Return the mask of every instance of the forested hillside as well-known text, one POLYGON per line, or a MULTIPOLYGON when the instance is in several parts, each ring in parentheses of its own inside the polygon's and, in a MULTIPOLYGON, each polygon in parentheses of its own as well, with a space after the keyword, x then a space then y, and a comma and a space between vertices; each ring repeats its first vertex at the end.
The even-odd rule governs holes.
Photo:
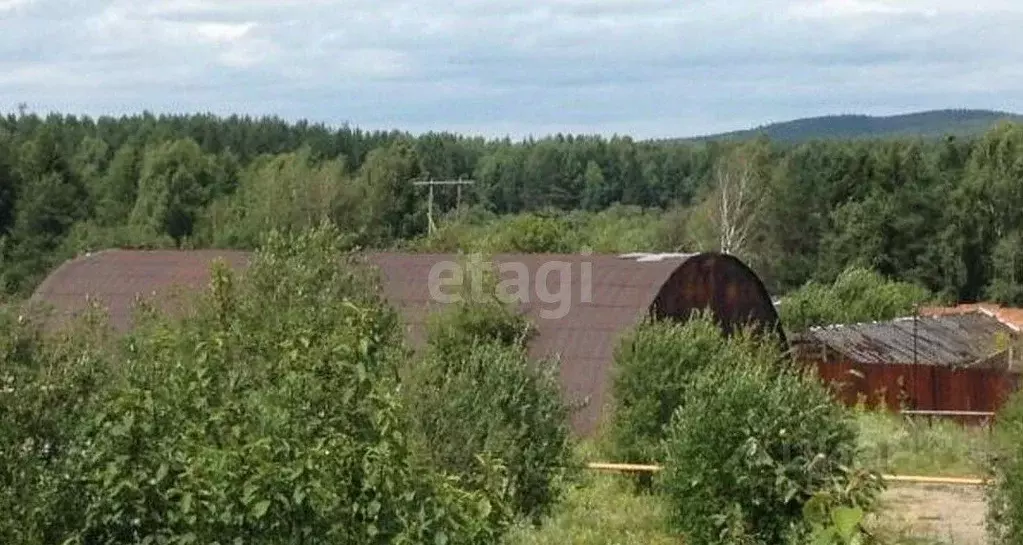
POLYGON ((410 250, 627 251, 729 250, 750 262, 778 294, 813 279, 831 280, 851 265, 868 267, 888 276, 921 284, 937 294, 963 299, 987 298, 1023 304, 1023 125, 1003 124, 978 137, 937 139, 831 140, 781 145, 765 139, 728 143, 641 143, 625 137, 604 138, 560 135, 529 141, 471 139, 448 134, 374 133, 278 120, 204 116, 99 118, 18 114, 0 118, 0 280, 6 295, 24 296, 57 263, 78 253, 110 247, 254 247, 269 228, 307 227, 329 217, 349 238, 351 244, 374 248, 402 247, 410 250), (438 231, 427 236, 425 192, 408 181, 426 177, 476 179, 456 211, 455 190, 438 190, 436 210, 445 214, 438 231))
POLYGON ((692 141, 714 139, 742 140, 762 135, 774 140, 788 142, 803 142, 814 139, 869 138, 892 137, 940 137, 948 135, 965 136, 975 136, 981 134, 999 122, 1004 121, 1021 122, 1023 117, 1017 114, 987 110, 935 110, 888 116, 846 115, 835 115, 807 118, 769 124, 752 129, 724 133, 691 139, 692 141))

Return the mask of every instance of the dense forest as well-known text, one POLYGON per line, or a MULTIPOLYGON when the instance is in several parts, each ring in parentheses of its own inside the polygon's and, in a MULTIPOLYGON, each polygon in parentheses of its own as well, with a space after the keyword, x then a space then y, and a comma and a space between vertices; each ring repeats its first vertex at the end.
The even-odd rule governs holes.
POLYGON ((797 144, 761 138, 741 141, 641 142, 629 138, 561 135, 520 141, 467 138, 456 135, 371 132, 270 118, 142 115, 94 118, 21 112, 0 119, 0 283, 6 296, 25 296, 54 265, 79 253, 111 247, 255 247, 268 228, 304 228, 329 218, 354 246, 413 250, 546 251, 729 251, 750 262, 775 293, 784 293, 811 280, 832 281, 851 266, 869 268, 891 278, 916 283, 941 296, 961 300, 990 299, 1023 304, 1023 125, 1003 123, 976 137, 818 140, 797 144), (436 191, 437 231, 428 232, 425 191, 410 180, 460 177, 477 181, 459 196, 451 187, 436 191))

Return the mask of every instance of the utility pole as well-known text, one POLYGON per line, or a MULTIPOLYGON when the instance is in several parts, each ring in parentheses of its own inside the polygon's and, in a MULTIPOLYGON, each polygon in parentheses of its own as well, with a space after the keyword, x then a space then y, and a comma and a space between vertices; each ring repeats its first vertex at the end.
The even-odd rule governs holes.
POLYGON ((428 232, 432 234, 436 228, 433 218, 434 186, 456 186, 457 190, 457 202, 459 206, 461 201, 462 186, 475 184, 475 180, 467 180, 459 179, 457 180, 413 180, 412 184, 418 186, 428 186, 429 190, 428 197, 428 232))

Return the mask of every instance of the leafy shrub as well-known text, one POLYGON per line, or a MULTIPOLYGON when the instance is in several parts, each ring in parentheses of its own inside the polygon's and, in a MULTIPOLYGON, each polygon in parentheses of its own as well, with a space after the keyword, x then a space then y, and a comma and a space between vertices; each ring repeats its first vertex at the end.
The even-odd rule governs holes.
POLYGON ((467 289, 461 302, 453 303, 430 319, 426 354, 414 367, 406 390, 409 400, 410 414, 421 436, 424 457, 441 470, 461 477, 467 482, 479 482, 479 467, 476 456, 495 461, 504 468, 507 481, 497 493, 507 505, 510 513, 536 518, 546 513, 559 497, 561 485, 571 452, 568 422, 568 408, 562 399, 556 366, 550 361, 533 362, 527 357, 525 342, 529 327, 528 321, 507 307, 495 297, 493 277, 485 274, 483 293, 473 294, 467 289))
POLYGON ((563 217, 554 214, 546 215, 531 213, 525 213, 501 220, 498 224, 491 243, 493 248, 499 248, 503 251, 534 253, 559 253, 570 252, 579 245, 572 240, 575 235, 569 224, 563 217))
POLYGON ((44 337, 42 326, 43 314, 36 308, 0 307, 0 429, 0 543, 58 543, 63 536, 59 532, 67 513, 67 502, 78 494, 71 477, 62 471, 64 459, 75 450, 77 430, 87 416, 94 410, 106 384, 114 377, 114 370, 106 359, 109 340, 106 324, 97 308, 92 308, 61 336, 44 337))
POLYGON ((409 385, 410 408, 423 439, 425 456, 440 469, 473 483, 479 472, 476 456, 481 455, 498 463, 504 468, 507 479, 499 495, 515 514, 536 518, 546 513, 559 498, 571 455, 567 408, 562 399, 555 366, 549 361, 531 362, 520 348, 493 341, 474 339, 466 351, 457 351, 452 356, 434 351, 417 365, 413 379, 409 385))
POLYGON ((657 236, 658 228, 662 223, 660 211, 631 206, 614 205, 600 212, 574 211, 566 213, 556 212, 532 213, 498 216, 475 209, 462 210, 448 214, 440 223, 439 228, 430 234, 415 241, 413 245, 417 250, 435 252, 550 252, 554 253, 575 252, 585 249, 600 253, 647 251, 672 248, 661 243, 657 236))
POLYGON ((657 459, 658 448, 673 414, 686 397, 686 391, 695 373, 711 364, 725 348, 726 341, 719 328, 706 313, 684 323, 669 321, 652 321, 641 324, 621 340, 615 351, 612 390, 614 404, 608 435, 610 454, 622 462, 649 463, 657 459))
POLYGON ((804 509, 804 519, 808 522, 810 530, 810 537, 809 542, 818 545, 861 545, 868 542, 868 535, 863 528, 863 523, 866 513, 861 507, 840 506, 833 509, 827 510, 804 509))
POLYGON ((659 482, 671 505, 673 523, 690 544, 715 544, 725 542, 758 543, 779 543, 807 531, 804 508, 811 499, 827 514, 842 506, 857 507, 869 506, 881 484, 875 475, 854 470, 857 433, 848 413, 831 399, 825 387, 812 375, 778 363, 779 354, 761 346, 755 351, 739 345, 727 359, 698 373, 687 390, 685 405, 675 411, 664 442, 665 468, 659 482))
POLYGON ((69 492, 40 510, 52 529, 47 542, 98 543, 492 543, 494 531, 487 522, 489 499, 417 463, 403 423, 398 387, 399 332, 393 312, 378 303, 371 277, 338 260, 336 231, 326 228, 291 237, 271 236, 244 277, 238 278, 217 267, 210 292, 198 301, 196 313, 185 321, 150 317, 128 340, 120 377, 76 426, 71 447, 48 475, 69 492))
POLYGON ((467 354, 470 346, 477 340, 487 340, 497 342, 503 345, 524 348, 534 330, 528 320, 500 299, 496 276, 485 264, 491 262, 480 257, 466 261, 461 267, 465 271, 458 295, 458 300, 448 305, 443 311, 430 315, 427 320, 427 342, 430 351, 452 360, 467 354))
POLYGON ((886 320, 911 314, 916 306, 932 298, 925 288, 914 284, 889 280, 874 271, 858 268, 848 268, 831 284, 809 283, 784 298, 779 308, 779 314, 786 328, 797 331, 820 325, 886 320))
POLYGON ((1023 393, 1017 392, 1000 412, 996 421, 993 434, 994 450, 990 472, 992 483, 988 488, 988 529, 993 542, 1006 545, 1015 545, 1023 543, 1023 393))
POLYGON ((662 211, 655 209, 643 209, 637 206, 614 204, 607 209, 597 212, 589 212, 575 211, 568 214, 572 232, 580 239, 577 244, 578 248, 586 247, 597 253, 616 253, 640 251, 656 251, 660 248, 656 236, 657 230, 661 223, 662 211))
POLYGON ((128 225, 112 227, 83 222, 74 225, 62 243, 61 253, 71 257, 79 255, 86 252, 99 251, 111 248, 155 249, 176 247, 174 239, 168 236, 155 233, 143 227, 136 225, 128 225))

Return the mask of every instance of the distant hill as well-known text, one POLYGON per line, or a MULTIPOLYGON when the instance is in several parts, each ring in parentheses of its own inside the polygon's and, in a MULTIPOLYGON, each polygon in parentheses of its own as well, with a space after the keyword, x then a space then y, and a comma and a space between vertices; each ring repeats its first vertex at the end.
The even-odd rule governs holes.
POLYGON ((753 138, 763 134, 775 141, 796 142, 819 139, 879 138, 904 136, 927 137, 940 137, 945 135, 968 136, 982 133, 1000 121, 1007 120, 1023 122, 1023 115, 989 110, 945 109, 890 116, 838 115, 807 118, 770 124, 750 129, 689 138, 680 138, 675 141, 738 140, 753 138))

